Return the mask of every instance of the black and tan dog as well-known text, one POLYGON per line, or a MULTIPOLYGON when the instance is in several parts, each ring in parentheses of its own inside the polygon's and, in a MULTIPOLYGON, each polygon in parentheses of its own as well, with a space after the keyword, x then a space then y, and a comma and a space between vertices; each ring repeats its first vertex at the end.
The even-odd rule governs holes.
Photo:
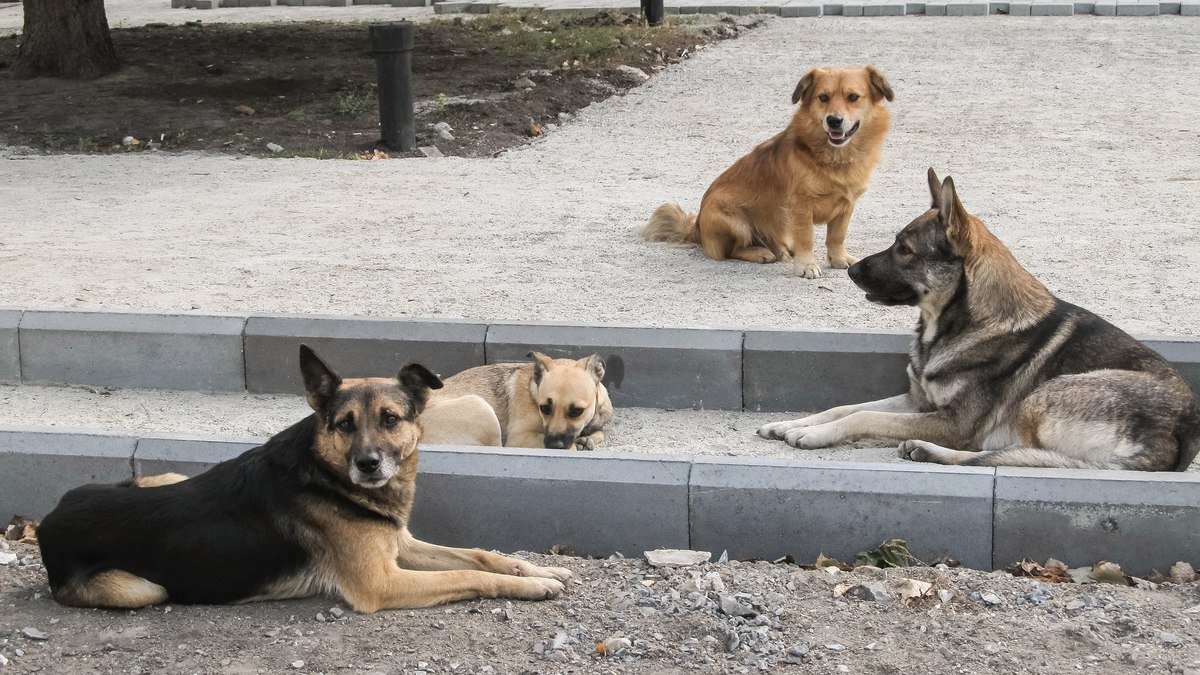
POLYGON ((1019 264, 1009 250, 977 219, 966 212, 949 177, 941 183, 931 168, 928 178, 934 206, 903 229, 891 247, 850 267, 849 276, 877 304, 918 306, 920 315, 910 353, 909 393, 878 401, 834 408, 802 419, 765 425, 758 434, 802 448, 827 447, 867 437, 901 442, 901 455, 912 460, 951 464, 1154 470, 1186 469, 1200 449, 1200 416, 1195 395, 1176 370, 1161 356, 1097 315, 1058 299, 1019 264))
MULTIPOLYGON (((467 400, 476 396, 487 402, 493 410, 501 428, 504 445, 514 447, 591 450, 604 440, 603 430, 612 417, 613 409, 607 389, 602 383, 605 372, 603 360, 597 355, 576 359, 555 359, 537 352, 531 352, 532 363, 501 363, 471 368, 445 379, 445 387, 431 399, 431 405, 442 405, 442 401, 467 400)), ((430 436, 439 438, 450 433, 450 426, 487 429, 491 421, 479 416, 454 420, 442 416, 426 430, 430 436)))
POLYGON ((328 595, 342 598, 358 611, 420 607, 479 597, 509 597, 535 600, 558 596, 571 573, 483 551, 443 547, 415 540, 406 527, 414 497, 421 412, 431 389, 442 387, 439 379, 419 364, 406 365, 396 378, 342 379, 310 349, 301 346, 300 360, 309 402, 315 413, 263 444, 196 477, 169 484, 170 477, 113 485, 89 485, 69 491, 39 527, 38 538, 54 598, 65 605, 128 608, 164 602, 211 604, 328 595))

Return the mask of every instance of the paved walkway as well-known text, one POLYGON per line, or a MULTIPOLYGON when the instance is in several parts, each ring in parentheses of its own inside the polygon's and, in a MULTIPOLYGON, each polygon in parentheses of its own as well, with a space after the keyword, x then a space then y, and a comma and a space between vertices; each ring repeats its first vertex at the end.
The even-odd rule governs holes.
MULTIPOLYGON (((725 13, 736 14, 766 13, 786 17, 812 17, 827 16, 868 17, 915 15, 938 16, 974 16, 997 15, 1026 16, 1069 16, 1075 14, 1105 16, 1147 16, 1168 15, 1200 16, 1200 0, 1105 0, 1083 1, 1061 0, 1021 0, 1009 1, 965 0, 664 0, 665 14, 725 13)), ((538 7, 551 11, 592 11, 609 7, 637 13, 641 3, 628 0, 449 0, 433 4, 437 12, 460 12, 485 13, 497 8, 515 8, 538 7)), ((327 0, 331 2, 341 2, 346 0, 327 0)))

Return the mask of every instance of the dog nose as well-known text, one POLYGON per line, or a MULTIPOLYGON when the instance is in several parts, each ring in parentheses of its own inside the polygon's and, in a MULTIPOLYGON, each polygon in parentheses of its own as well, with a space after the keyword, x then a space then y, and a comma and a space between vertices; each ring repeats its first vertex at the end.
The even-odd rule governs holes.
POLYGON ((826 121, 827 125, 832 129, 838 129, 842 126, 843 118, 839 116, 831 115, 826 117, 826 121))
POLYGON ((544 444, 547 449, 566 449, 571 447, 574 442, 574 435, 556 435, 552 436, 548 435, 544 437, 544 444))
POLYGON ((864 261, 859 261, 850 266, 847 272, 850 279, 856 282, 860 280, 864 267, 864 261))
POLYGON ((364 456, 355 459, 355 465, 363 474, 371 474, 378 470, 381 463, 379 456, 375 454, 364 456))

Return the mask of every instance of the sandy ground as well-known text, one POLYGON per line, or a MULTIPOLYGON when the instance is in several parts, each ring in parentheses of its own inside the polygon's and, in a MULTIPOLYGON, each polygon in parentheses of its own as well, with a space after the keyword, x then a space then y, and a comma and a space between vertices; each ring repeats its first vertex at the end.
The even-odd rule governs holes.
POLYGON ((985 219, 1051 289, 1138 334, 1200 335, 1200 131, 1198 120, 1200 39, 1193 22, 1178 18, 955 18, 896 17, 861 20, 775 20, 741 39, 709 49, 628 94, 595 105, 546 139, 493 160, 438 159, 377 162, 240 159, 199 155, 0 157, 0 305, 400 316, 791 328, 901 328, 916 320, 912 311, 869 306, 840 270, 816 281, 794 278, 789 266, 710 262, 696 252, 646 244, 633 231, 657 204, 670 199, 694 208, 709 182, 736 157, 784 126, 795 81, 815 63, 874 63, 888 75, 898 96, 884 160, 853 219, 848 245, 858 255, 878 250, 929 203, 923 173, 931 165, 954 176, 968 207, 985 219))
MULTIPOLYGON (((310 21, 397 21, 401 20, 422 21, 434 17, 434 8, 396 8, 380 5, 365 5, 345 7, 311 7, 281 6, 242 8, 220 8, 209 10, 171 9, 169 0, 105 0, 105 11, 111 28, 127 28, 153 23, 180 24, 191 21, 201 21, 205 23, 240 23, 310 21)), ((0 9, 0 35, 19 33, 23 25, 22 7, 17 6, 0 9)))
POLYGON ((538 563, 569 567, 577 575, 561 598, 538 603, 491 600, 458 603, 442 608, 359 615, 330 598, 225 607, 165 606, 121 612, 64 608, 51 600, 35 546, 14 543, 10 555, 20 560, 0 568, 0 663, 18 673, 345 673, 353 675, 471 673, 726 673, 773 672, 902 674, 949 673, 1008 674, 1117 673, 1198 675, 1200 666, 1200 635, 1195 618, 1200 595, 1196 582, 1150 590, 1104 585, 1046 584, 1006 575, 955 569, 911 568, 828 573, 766 563, 707 564, 684 570, 655 570, 639 559, 601 561, 530 555, 538 563), (929 593, 906 606, 898 598, 907 578, 932 583, 929 593), (877 599, 837 598, 838 584, 867 586, 877 599), (619 647, 608 659, 595 653, 597 642, 619 647), (733 616, 719 610, 721 599, 730 611, 751 616, 733 616))
MULTIPOLYGON (((301 396, 144 390, 114 390, 79 387, 0 385, 0 425, 87 428, 133 434, 194 434, 241 438, 267 438, 312 412, 301 396)), ((781 442, 759 438, 754 432, 764 423, 802 416, 798 414, 619 408, 600 450, 678 455, 715 455, 900 462, 893 447, 871 447, 865 442, 837 449, 817 450, 796 450, 781 442)))

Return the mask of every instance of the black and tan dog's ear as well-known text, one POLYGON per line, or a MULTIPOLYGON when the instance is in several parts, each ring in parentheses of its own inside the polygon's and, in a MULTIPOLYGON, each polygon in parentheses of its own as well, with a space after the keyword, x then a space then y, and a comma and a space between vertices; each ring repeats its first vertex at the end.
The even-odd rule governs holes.
POLYGON ((419 363, 409 363, 400 370, 397 379, 401 387, 409 396, 415 407, 414 413, 418 414, 422 412, 429 397, 430 390, 441 389, 444 385, 441 379, 435 374, 419 363))
POLYGON ((802 101, 807 105, 811 100, 818 70, 814 68, 801 78, 794 91, 791 100, 794 105, 802 101))
POLYGON ((934 169, 930 167, 927 172, 927 179, 931 197, 931 208, 936 209, 940 207, 942 184, 934 169))
POLYGON ((534 364, 533 383, 540 384, 541 379, 545 372, 551 369, 553 365, 553 359, 543 353, 532 351, 526 355, 534 360, 534 364))
POLYGON ((884 99, 890 102, 894 100, 894 93, 885 77, 879 71, 872 67, 867 67, 868 81, 873 97, 877 100, 884 99))
POLYGON ((599 355, 594 354, 578 360, 578 365, 591 375, 596 383, 601 383, 605 374, 605 365, 602 359, 599 355))
POLYGON ((305 344, 301 344, 299 352, 300 366, 305 386, 308 403, 313 410, 319 413, 323 412, 342 381, 341 377, 309 347, 305 344))
POLYGON ((939 220, 946 229, 946 236, 960 255, 970 248, 970 219, 956 192, 955 186, 952 178, 947 176, 942 183, 940 197, 938 202, 939 220))

